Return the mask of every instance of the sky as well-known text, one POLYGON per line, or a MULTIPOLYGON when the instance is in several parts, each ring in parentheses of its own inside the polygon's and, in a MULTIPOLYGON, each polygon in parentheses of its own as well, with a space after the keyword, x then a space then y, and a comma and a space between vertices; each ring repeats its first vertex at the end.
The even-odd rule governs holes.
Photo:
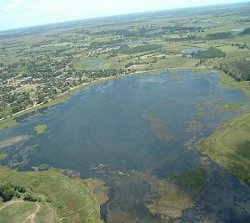
POLYGON ((5 30, 30 26, 75 20, 107 16, 124 14, 138 12, 142 12, 160 10, 198 6, 212 5, 237 2, 246 2, 250 0, 177 0, 0 0, 0 30, 5 30))

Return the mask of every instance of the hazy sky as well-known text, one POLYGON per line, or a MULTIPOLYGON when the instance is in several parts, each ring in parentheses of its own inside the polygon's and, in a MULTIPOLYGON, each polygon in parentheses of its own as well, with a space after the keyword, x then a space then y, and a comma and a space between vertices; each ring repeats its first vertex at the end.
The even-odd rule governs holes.
POLYGON ((28 26, 66 21, 104 16, 123 14, 127 13, 149 11, 196 6, 219 4, 237 2, 250 1, 248 0, 177 0, 0 0, 0 30, 10 29, 28 26))

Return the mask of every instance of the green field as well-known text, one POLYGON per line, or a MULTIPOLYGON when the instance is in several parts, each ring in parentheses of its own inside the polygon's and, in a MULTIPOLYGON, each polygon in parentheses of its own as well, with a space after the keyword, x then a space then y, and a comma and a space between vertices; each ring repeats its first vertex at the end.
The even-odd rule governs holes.
POLYGON ((24 222, 28 217, 30 215, 36 211, 36 204, 32 202, 29 202, 17 200, 12 202, 12 204, 0 207, 0 222, 5 223, 13 223, 24 222))

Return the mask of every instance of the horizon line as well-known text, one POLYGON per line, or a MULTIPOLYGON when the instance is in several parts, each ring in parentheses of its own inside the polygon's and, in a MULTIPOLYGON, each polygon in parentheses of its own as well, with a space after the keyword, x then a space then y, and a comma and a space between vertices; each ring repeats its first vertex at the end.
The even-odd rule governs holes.
POLYGON ((245 4, 250 4, 250 0, 246 1, 234 2, 227 3, 217 4, 206 5, 200 6, 196 6, 182 7, 165 9, 148 11, 136 12, 126 13, 111 15, 104 16, 90 17, 86 18, 61 21, 60 22, 44 23, 35 25, 25 26, 15 28, 5 29, 0 29, 0 34, 6 32, 16 31, 24 29, 29 29, 37 27, 47 26, 54 25, 58 25, 66 23, 71 23, 83 21, 94 20, 117 17, 120 16, 124 16, 128 15, 129 16, 139 14, 139 15, 156 12, 164 12, 178 10, 192 9, 201 8, 206 8, 215 6, 219 7, 218 6, 236 5, 245 4))

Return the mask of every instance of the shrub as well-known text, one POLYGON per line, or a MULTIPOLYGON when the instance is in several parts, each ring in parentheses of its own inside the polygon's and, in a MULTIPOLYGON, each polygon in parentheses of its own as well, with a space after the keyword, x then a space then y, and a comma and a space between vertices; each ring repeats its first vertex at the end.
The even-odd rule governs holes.
POLYGON ((27 192, 24 194, 24 198, 23 199, 27 201, 34 202, 38 201, 38 199, 36 195, 31 192, 27 192))
POLYGON ((16 194, 16 192, 14 188, 11 184, 7 183, 8 184, 2 185, 0 187, 0 195, 2 198, 4 202, 6 202, 12 199, 16 194))
POLYGON ((201 59, 212 58, 217 58, 226 57, 226 54, 221 50, 214 47, 211 47, 206 50, 204 51, 198 51, 197 53, 193 52, 192 55, 192 57, 201 59))
POLYGON ((250 81, 250 62, 248 61, 235 61, 231 62, 227 62, 220 64, 220 69, 224 71, 224 72, 228 74, 236 80, 239 81, 243 80, 246 81, 250 81))

